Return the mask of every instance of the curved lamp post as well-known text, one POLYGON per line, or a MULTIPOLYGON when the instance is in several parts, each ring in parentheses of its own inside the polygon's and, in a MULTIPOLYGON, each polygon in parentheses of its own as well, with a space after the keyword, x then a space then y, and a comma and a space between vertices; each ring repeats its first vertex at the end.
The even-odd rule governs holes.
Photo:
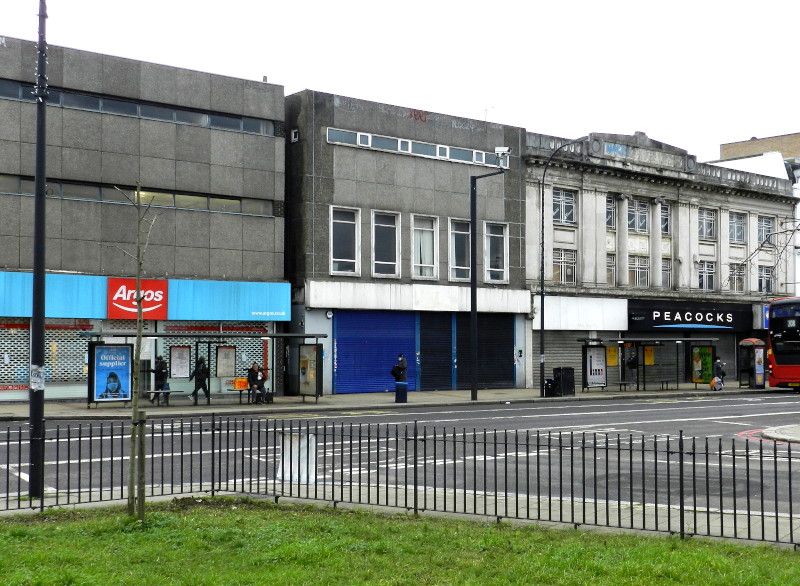
POLYGON ((476 176, 470 176, 470 337, 471 363, 471 393, 470 397, 472 401, 477 401, 478 397, 477 386, 477 369, 478 355, 477 340, 478 336, 477 315, 477 193, 477 180, 505 173, 504 167, 509 159, 511 149, 507 147, 499 147, 494 150, 498 160, 498 171, 476 176))
POLYGON ((545 396, 545 311, 545 239, 544 235, 545 219, 545 181, 547 170, 557 153, 569 146, 583 141, 587 139, 588 135, 564 143, 551 153, 544 166, 540 187, 540 210, 541 214, 540 223, 540 277, 539 281, 540 293, 540 333, 539 337, 540 357, 540 396, 545 396))

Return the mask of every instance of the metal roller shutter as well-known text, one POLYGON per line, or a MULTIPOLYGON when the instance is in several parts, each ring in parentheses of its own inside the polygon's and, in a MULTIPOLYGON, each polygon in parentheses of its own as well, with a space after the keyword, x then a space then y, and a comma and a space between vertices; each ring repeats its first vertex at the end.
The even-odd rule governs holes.
POLYGON ((454 381, 453 346, 453 313, 421 312, 420 317, 420 390, 431 390, 452 389, 454 381))
POLYGON ((353 311, 341 310, 336 312, 334 319, 334 393, 381 392, 394 389, 394 380, 390 373, 399 353, 403 353, 408 363, 408 391, 416 391, 416 316, 413 312, 353 311))
MULTIPOLYGON (((511 388, 515 386, 514 343, 514 317, 510 314, 478 314, 478 371, 477 380, 479 388, 511 388)), ((461 313, 456 315, 457 333, 456 339, 457 347, 457 362, 458 366, 457 389, 469 389, 471 385, 470 342, 470 315, 461 313)))

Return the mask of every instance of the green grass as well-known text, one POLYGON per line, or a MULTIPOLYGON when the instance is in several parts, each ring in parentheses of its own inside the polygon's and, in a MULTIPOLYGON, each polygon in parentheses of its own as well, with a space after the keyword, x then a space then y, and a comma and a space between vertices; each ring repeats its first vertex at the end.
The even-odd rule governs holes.
POLYGON ((408 516, 388 516, 306 507, 279 506, 261 501, 224 498, 183 499, 149 506, 144 524, 128 517, 123 508, 59 511, 0 518, 0 583, 4 585, 53 584, 193 584, 539 584, 641 584, 764 585, 800 583, 800 553, 769 546, 750 546, 737 543, 547 529, 408 516))

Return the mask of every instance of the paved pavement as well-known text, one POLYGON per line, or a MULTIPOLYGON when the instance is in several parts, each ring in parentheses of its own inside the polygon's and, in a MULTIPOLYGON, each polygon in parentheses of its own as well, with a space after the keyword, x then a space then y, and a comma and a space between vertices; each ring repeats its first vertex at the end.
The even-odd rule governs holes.
MULTIPOLYGON (((472 401, 470 390, 423 391, 409 392, 407 403, 395 403, 395 393, 355 393, 326 395, 316 400, 312 397, 278 396, 272 404, 260 405, 240 404, 238 393, 218 393, 212 396, 212 404, 207 406, 202 398, 197 406, 192 405, 184 393, 172 392, 169 405, 152 405, 143 398, 141 407, 150 417, 177 417, 209 413, 228 415, 249 415, 255 413, 281 414, 290 417, 323 411, 341 412, 482 404, 486 405, 497 404, 666 398, 714 395, 772 394, 786 391, 729 387, 722 391, 712 392, 702 385, 684 384, 677 389, 654 391, 619 391, 615 389, 583 392, 579 389, 573 397, 539 397, 539 389, 501 389, 479 390, 477 401, 472 401)), ((59 400, 45 400, 45 419, 50 420, 109 419, 128 419, 131 415, 131 403, 104 403, 87 408, 86 400, 59 400)), ((30 418, 28 402, 0 402, 0 421, 26 421, 30 418)), ((761 435, 774 440, 800 443, 800 424, 766 429, 761 435)))

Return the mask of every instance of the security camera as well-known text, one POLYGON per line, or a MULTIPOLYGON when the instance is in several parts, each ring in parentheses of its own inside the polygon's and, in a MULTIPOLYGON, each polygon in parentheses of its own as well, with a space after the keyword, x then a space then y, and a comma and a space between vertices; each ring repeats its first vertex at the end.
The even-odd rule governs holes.
POLYGON ((496 147, 494 150, 496 155, 501 156, 506 156, 510 155, 511 151, 511 147, 496 147))

